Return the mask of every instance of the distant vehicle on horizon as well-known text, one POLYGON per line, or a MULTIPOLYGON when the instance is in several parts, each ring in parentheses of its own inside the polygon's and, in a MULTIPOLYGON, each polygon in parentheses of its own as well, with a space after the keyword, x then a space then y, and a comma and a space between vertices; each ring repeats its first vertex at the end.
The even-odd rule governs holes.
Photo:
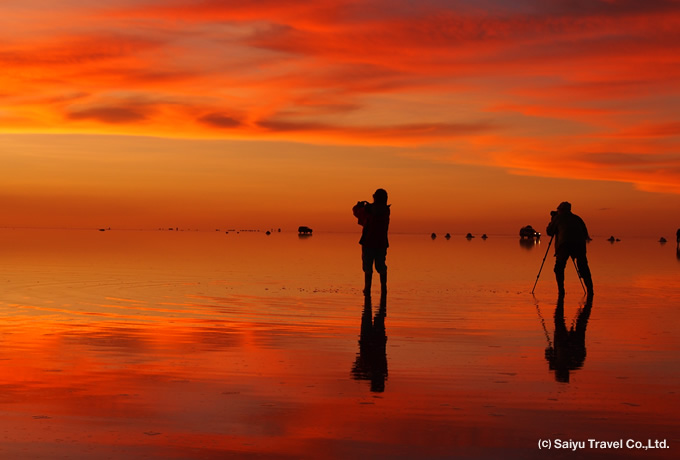
POLYGON ((298 229, 298 233, 302 235, 311 235, 313 231, 310 227, 304 226, 300 226, 298 229))
POLYGON ((521 228, 519 232, 520 237, 523 238, 536 238, 536 239, 540 238, 541 234, 534 229, 531 225, 527 225, 527 226, 521 228))

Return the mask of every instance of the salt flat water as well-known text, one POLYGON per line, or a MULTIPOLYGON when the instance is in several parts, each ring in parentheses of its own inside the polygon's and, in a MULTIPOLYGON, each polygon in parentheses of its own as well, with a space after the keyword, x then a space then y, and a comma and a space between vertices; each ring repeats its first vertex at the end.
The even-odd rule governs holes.
POLYGON ((393 233, 388 253, 389 291, 382 300, 376 279, 370 303, 363 298, 359 234, 319 233, 303 238, 292 232, 166 231, 4 229, 0 231, 0 389, 0 459, 53 459, 392 458, 673 458, 680 447, 679 392, 680 261, 674 243, 661 244, 652 238, 629 238, 613 244, 598 236, 587 247, 596 292, 591 304, 587 303, 573 265, 568 265, 564 303, 558 302, 550 250, 533 296, 531 291, 549 242, 523 243, 515 236, 492 235, 487 239, 393 233), (588 439, 623 444, 622 448, 591 448, 588 439), (574 449, 557 447, 560 441, 573 441, 574 449))

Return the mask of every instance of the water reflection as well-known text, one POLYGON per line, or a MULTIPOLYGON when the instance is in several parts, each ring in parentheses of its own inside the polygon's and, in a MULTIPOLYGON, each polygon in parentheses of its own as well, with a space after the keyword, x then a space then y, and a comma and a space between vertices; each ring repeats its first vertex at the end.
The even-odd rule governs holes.
POLYGON ((520 247, 521 247, 528 250, 534 249, 533 248, 541 243, 539 239, 529 238, 520 238, 519 241, 520 247))
POLYGON ((592 306, 592 297, 587 298, 586 303, 578 311, 569 329, 567 329, 564 312, 564 296, 559 296, 554 315, 554 322, 555 328, 552 342, 548 339, 549 346, 545 349, 545 357, 549 364, 549 369, 555 372, 555 381, 567 383, 570 381, 570 371, 579 369, 583 366, 586 356, 586 348, 585 341, 586 329, 592 306))
POLYGON ((386 294, 382 294, 379 308, 372 319, 372 304, 370 295, 365 296, 364 307, 361 319, 361 327, 359 339, 359 350, 351 372, 353 380, 367 380, 371 382, 371 392, 384 392, 388 373, 386 351, 387 338, 385 328, 386 306, 386 294))

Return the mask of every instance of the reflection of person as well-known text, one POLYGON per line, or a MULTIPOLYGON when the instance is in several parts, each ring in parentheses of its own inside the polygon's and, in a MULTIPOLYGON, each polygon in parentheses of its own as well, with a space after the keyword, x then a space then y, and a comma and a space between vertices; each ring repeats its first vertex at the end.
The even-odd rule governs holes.
POLYGON ((586 356, 586 351, 585 338, 587 323, 591 312, 592 304, 592 298, 589 298, 584 306, 579 310, 577 318, 568 331, 564 316, 564 297, 559 297, 557 303, 554 316, 555 325, 554 338, 554 343, 549 346, 545 352, 545 357, 549 364, 549 369, 555 372, 555 379, 560 382, 568 383, 570 379, 570 371, 579 369, 583 366, 586 356))
POLYGON ((579 274, 585 284, 588 296, 593 297, 593 283, 586 255, 586 243, 590 238, 584 221, 578 216, 571 212, 571 204, 567 202, 561 202, 556 211, 551 212, 552 219, 547 228, 548 235, 555 237, 555 263, 554 270, 558 287, 558 295, 564 295, 564 271, 569 258, 575 259, 579 274))
POLYGON ((388 374, 387 367, 386 346, 387 338, 385 330, 386 302, 386 295, 382 295, 380 307, 372 321, 372 310, 371 297, 366 295, 361 321, 361 329, 359 341, 359 351, 351 371, 353 379, 360 380, 367 380, 371 382, 371 392, 383 392, 385 388, 385 383, 388 374))
POLYGON ((386 256, 388 245, 388 231, 390 216, 390 207, 387 203, 387 192, 383 189, 378 189, 373 195, 373 204, 365 201, 359 201, 353 208, 353 215, 358 218, 358 222, 363 228, 360 243, 362 247, 362 264, 365 277, 364 294, 370 295, 372 281, 373 265, 380 276, 381 290, 384 294, 387 289, 387 275, 386 256))

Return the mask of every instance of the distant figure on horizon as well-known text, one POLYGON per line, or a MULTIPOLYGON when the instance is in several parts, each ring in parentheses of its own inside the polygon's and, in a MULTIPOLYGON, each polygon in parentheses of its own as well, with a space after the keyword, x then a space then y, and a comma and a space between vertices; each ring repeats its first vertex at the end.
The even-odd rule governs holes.
POLYGON ((547 234, 555 238, 555 263, 554 270, 558 287, 558 295, 563 296, 565 292, 564 287, 564 275, 566 264, 569 258, 575 259, 579 274, 586 286, 588 298, 593 296, 593 283, 586 255, 586 243, 590 238, 584 221, 578 216, 571 212, 571 204, 567 202, 561 202, 556 211, 551 211, 552 220, 547 227, 547 234))
POLYGON ((387 192, 383 189, 377 189, 373 195, 373 204, 366 201, 358 201, 352 210, 354 215, 358 220, 358 224, 363 226, 361 238, 359 242, 362 246, 362 267, 365 275, 364 294, 370 295, 372 282, 373 264, 380 276, 381 290, 385 294, 387 290, 387 275, 386 256, 388 245, 388 232, 390 217, 390 207, 387 203, 387 192))

